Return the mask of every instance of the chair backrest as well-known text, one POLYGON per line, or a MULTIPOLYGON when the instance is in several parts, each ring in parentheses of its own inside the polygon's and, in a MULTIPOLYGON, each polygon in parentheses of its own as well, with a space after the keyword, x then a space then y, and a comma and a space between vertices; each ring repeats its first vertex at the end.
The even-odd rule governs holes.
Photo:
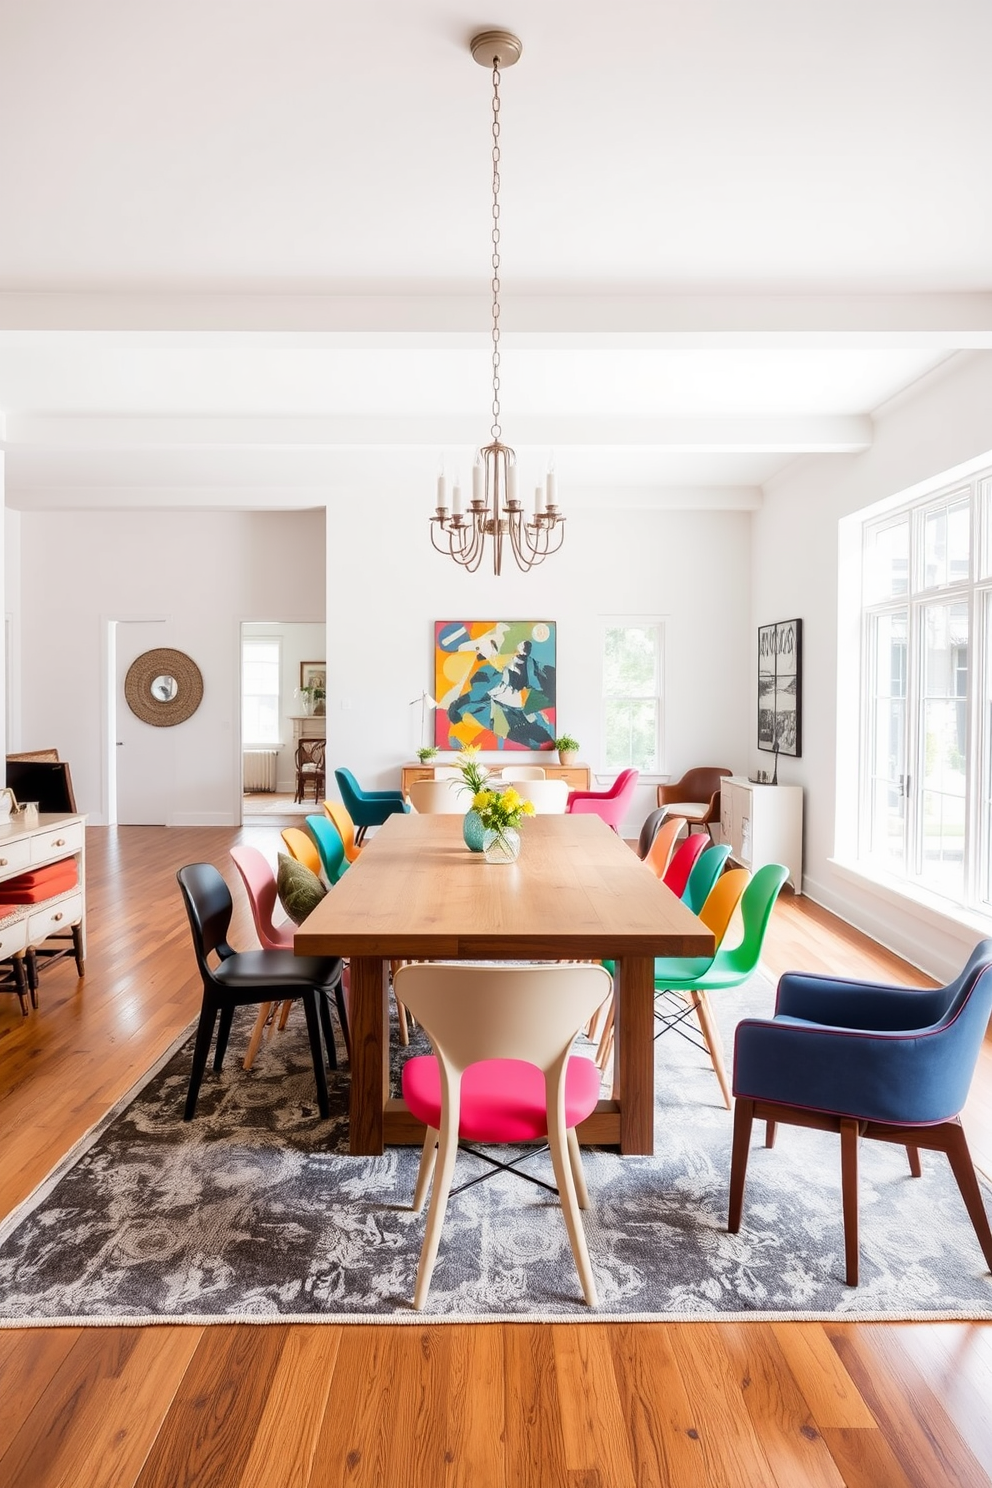
POLYGON ((344 767, 337 767, 334 772, 342 800, 356 824, 361 825, 363 820, 361 805, 365 794, 362 790, 352 772, 344 767))
POLYGON ((682 900, 693 913, 699 915, 711 891, 721 874, 730 852, 730 844, 720 843, 706 847, 693 864, 681 896, 682 900))
MULTIPOLYGON (((965 1103, 977 1063, 983 1047, 992 1009, 992 940, 987 939, 977 944, 961 974, 945 990, 949 994, 945 1012, 937 1027, 918 1040, 940 1086, 938 1100, 943 1109, 952 1114, 959 1113, 965 1103)), ((936 1092, 930 1091, 932 1101, 936 1092)))
POLYGON ((345 855, 343 842, 334 825, 326 816, 311 814, 306 817, 306 824, 315 841, 322 869, 329 885, 336 884, 348 867, 348 861, 345 855))
POLYGON ((566 781, 557 779, 539 779, 535 778, 520 782, 522 787, 519 792, 523 799, 530 801, 534 807, 535 814, 565 814, 570 789, 566 781))
POLYGON ((715 951, 720 948, 734 914, 751 877, 749 871, 743 868, 726 870, 717 880, 699 912, 699 917, 715 937, 715 951))
POLYGON ((292 949, 295 928, 290 921, 283 925, 275 925, 273 916, 278 897, 275 873, 265 856, 256 848, 244 844, 230 848, 230 855, 244 883, 257 936, 263 949, 276 950, 292 949))
POLYGON ((743 925, 742 938, 739 944, 727 950, 721 948, 714 963, 715 969, 745 976, 755 970, 759 962, 764 938, 773 908, 782 887, 788 878, 788 869, 779 864, 767 864, 757 870, 741 896, 740 907, 743 925))
POLYGON ((698 858, 711 845, 707 832, 691 833, 678 847, 662 880, 670 890, 679 898, 684 892, 689 875, 698 858))
POLYGON ((733 774, 730 769, 722 767, 694 767, 685 772, 681 780, 658 787, 658 801, 660 805, 670 802, 694 801, 699 802, 709 801, 713 794, 721 790, 722 779, 733 774))
POLYGON ((472 804, 470 792, 461 788, 462 782, 453 778, 421 780, 411 782, 408 792, 412 804, 417 812, 424 814, 455 814, 464 816, 472 804))
POLYGON ((661 826, 668 814, 666 808, 658 806, 652 809, 642 824, 640 831, 636 850, 638 857, 644 860, 661 826))
POLYGON ((362 848, 355 843, 354 823, 347 809, 342 803, 326 799, 323 803, 325 813, 334 825, 343 842, 345 854, 349 861, 353 861, 360 855, 362 848))
POLYGON ((323 774, 325 761, 326 740, 320 739, 300 739, 297 745, 295 758, 297 770, 305 770, 309 773, 323 774))
POLYGON ((504 766, 501 772, 501 778, 508 782, 542 780, 546 778, 545 767, 529 765, 520 765, 518 766, 504 766))
POLYGON ((283 830, 281 836, 289 854, 319 876, 321 871, 321 860, 314 839, 306 832, 299 828, 290 827, 283 830))
POLYGON ((188 917, 197 961, 202 977, 206 980, 214 981, 214 973, 209 961, 210 955, 215 953, 223 960, 234 954, 227 938, 233 911, 233 901, 227 885, 220 873, 212 864, 194 863, 180 868, 177 875, 188 917))
POLYGON ((686 824, 685 819, 679 816, 669 816, 660 822, 652 841, 644 857, 645 866, 651 869, 659 879, 664 879, 676 847, 677 838, 686 824))
POLYGON ((547 1073, 559 1065, 563 1071, 574 1037, 609 996, 612 980, 604 967, 590 964, 524 966, 421 963, 399 967, 394 978, 396 995, 429 1034, 442 1067, 459 1074, 477 1061, 493 1059, 524 1059, 547 1073))
POLYGON ((611 787, 606 792, 571 792, 566 810, 573 814, 596 814, 618 831, 637 784, 639 773, 636 769, 626 769, 619 774, 611 787))

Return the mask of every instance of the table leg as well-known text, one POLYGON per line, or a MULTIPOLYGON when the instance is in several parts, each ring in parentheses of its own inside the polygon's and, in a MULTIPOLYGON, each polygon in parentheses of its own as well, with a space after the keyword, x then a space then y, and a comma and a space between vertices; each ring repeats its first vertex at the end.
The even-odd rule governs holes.
POLYGON ((384 1150, 384 1107, 388 1092, 388 964, 379 958, 353 958, 350 962, 350 1030, 351 1034, 350 1151, 358 1155, 381 1155, 384 1150))
POLYGON ((654 965, 652 957, 625 957, 615 962, 615 1003, 614 1096, 620 1106, 620 1149, 622 1153, 652 1155, 654 1150, 654 965))

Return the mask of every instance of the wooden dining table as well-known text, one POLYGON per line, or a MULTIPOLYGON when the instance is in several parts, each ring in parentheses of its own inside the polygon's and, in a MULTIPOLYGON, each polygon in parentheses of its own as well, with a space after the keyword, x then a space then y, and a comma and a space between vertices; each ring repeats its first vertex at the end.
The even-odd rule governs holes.
POLYGON ((713 956, 714 936, 599 817, 591 815, 544 815, 527 819, 521 829, 522 850, 515 864, 491 864, 465 846, 460 816, 392 815, 295 934, 296 954, 348 957, 350 961, 350 1151, 356 1154, 382 1154, 385 1145, 420 1143, 425 1131, 389 1087, 389 960, 612 960, 615 964, 614 1091, 578 1129, 579 1140, 633 1154, 652 1154, 654 1115, 654 957, 659 956, 713 956))

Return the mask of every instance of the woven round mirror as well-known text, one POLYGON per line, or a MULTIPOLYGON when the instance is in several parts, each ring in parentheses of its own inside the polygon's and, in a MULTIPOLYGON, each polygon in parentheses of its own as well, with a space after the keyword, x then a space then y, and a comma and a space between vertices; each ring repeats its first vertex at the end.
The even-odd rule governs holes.
POLYGON ((196 663, 183 652, 170 648, 157 648, 139 655, 130 666, 125 678, 124 691, 126 702, 136 717, 153 726, 168 727, 181 723, 193 715, 201 702, 203 693, 202 675, 196 663))

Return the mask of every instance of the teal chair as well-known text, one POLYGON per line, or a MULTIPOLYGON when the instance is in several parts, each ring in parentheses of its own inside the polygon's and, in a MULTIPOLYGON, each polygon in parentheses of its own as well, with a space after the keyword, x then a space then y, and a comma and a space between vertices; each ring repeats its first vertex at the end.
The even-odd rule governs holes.
POLYGON ((314 840, 320 859, 323 872, 330 886, 336 884, 349 866, 342 839, 330 819, 323 815, 307 815, 306 824, 314 840))
POLYGON ((710 893, 721 874, 730 852, 730 844, 716 844, 705 849, 697 859, 691 870, 681 897, 682 901, 694 914, 699 915, 710 893))
POLYGON ((410 808, 400 791, 367 791, 363 789, 351 771, 343 766, 335 769, 335 777, 342 800, 357 829, 356 844, 361 846, 368 827, 382 825, 390 815, 409 812, 410 808))
POLYGON ((731 990, 741 985, 757 970, 765 936, 775 902, 788 876, 788 870, 780 864, 769 864, 757 870, 739 900, 743 931, 740 943, 728 949, 721 946, 714 958, 655 958, 655 988, 657 994, 674 993, 686 1005, 670 1015, 659 1014, 663 1026, 659 1033, 678 1026, 688 1014, 695 1013, 703 1030, 711 1059, 728 1111, 731 1107, 731 1092, 723 1062, 719 1037, 707 998, 710 992, 731 990))

